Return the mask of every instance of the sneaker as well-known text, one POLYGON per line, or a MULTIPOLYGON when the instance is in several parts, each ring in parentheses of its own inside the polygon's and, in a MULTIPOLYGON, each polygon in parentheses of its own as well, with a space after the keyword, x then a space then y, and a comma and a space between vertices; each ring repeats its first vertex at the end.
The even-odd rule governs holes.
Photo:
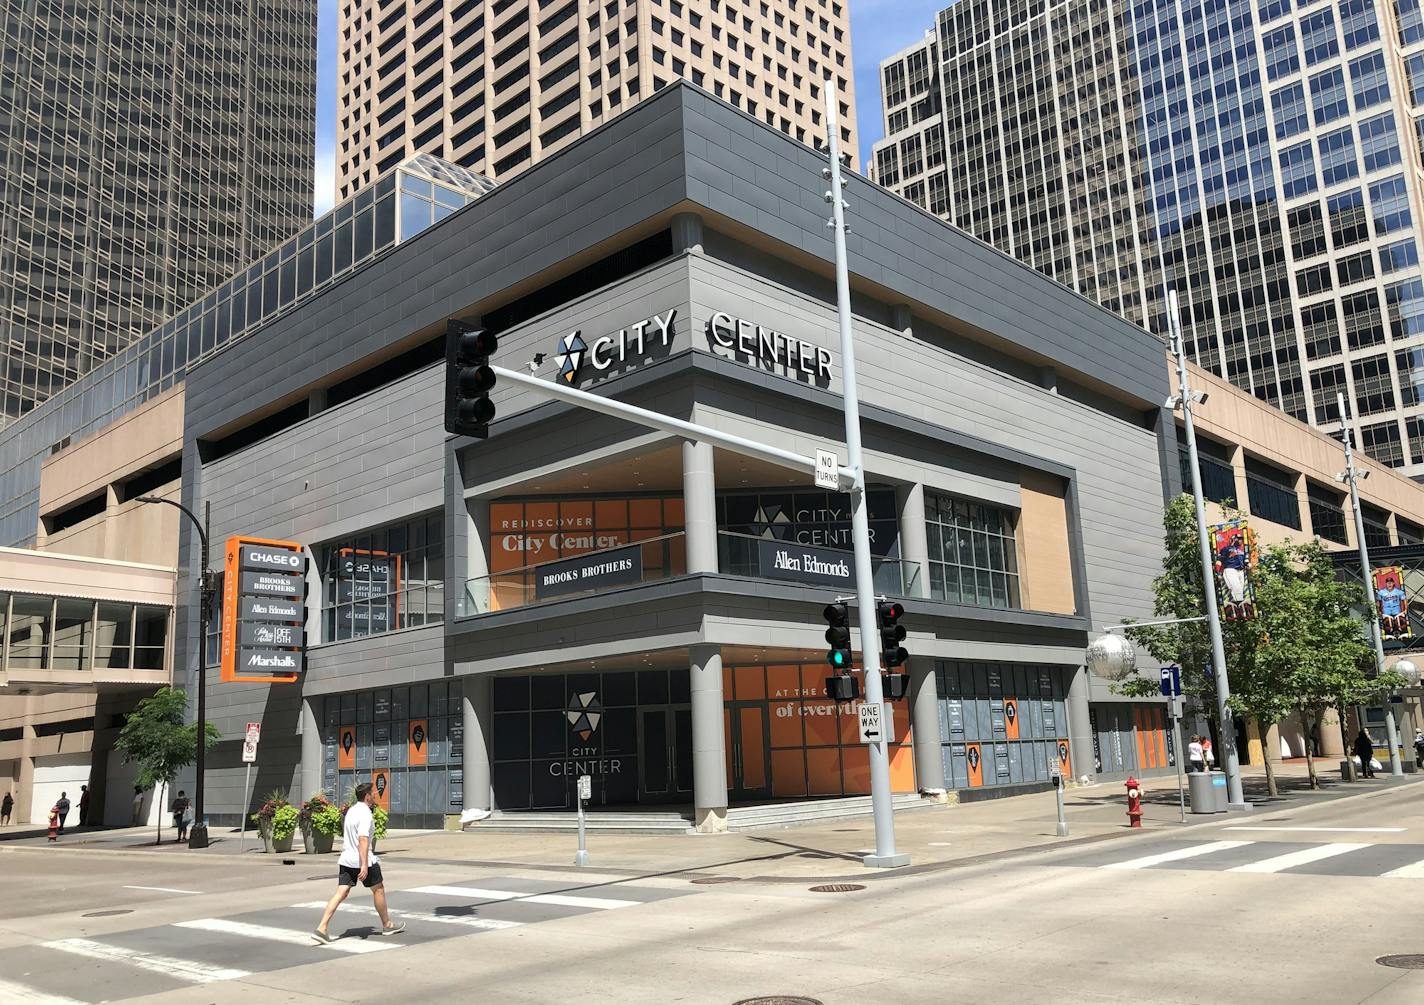
POLYGON ((336 942, 336 938, 327 932, 319 930, 313 930, 312 935, 316 942, 323 944, 330 944, 336 942))
POLYGON ((382 935, 389 936, 399 934, 407 928, 404 922, 395 922, 388 926, 383 926, 382 935))

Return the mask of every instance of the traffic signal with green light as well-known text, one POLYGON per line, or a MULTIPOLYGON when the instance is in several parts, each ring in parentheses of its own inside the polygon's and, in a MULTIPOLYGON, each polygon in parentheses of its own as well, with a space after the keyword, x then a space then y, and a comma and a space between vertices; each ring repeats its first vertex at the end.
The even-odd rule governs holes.
POLYGON ((852 660, 848 605, 844 603, 836 603, 825 606, 823 616, 828 625, 825 638, 830 647, 826 658, 829 665, 835 670, 843 672, 849 670, 852 660))

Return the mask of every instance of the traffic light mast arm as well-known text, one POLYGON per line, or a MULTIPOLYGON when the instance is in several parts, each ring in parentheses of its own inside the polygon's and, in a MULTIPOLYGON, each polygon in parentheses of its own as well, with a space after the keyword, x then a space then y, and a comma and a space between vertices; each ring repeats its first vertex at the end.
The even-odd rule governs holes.
MULTIPOLYGON (((661 431, 709 443, 735 453, 814 474, 816 467, 815 458, 754 441, 709 427, 671 417, 611 398, 497 366, 491 366, 501 385, 507 383, 529 389, 544 396, 661 431)), ((856 481, 851 468, 840 466, 838 472, 842 488, 847 488, 856 481)))

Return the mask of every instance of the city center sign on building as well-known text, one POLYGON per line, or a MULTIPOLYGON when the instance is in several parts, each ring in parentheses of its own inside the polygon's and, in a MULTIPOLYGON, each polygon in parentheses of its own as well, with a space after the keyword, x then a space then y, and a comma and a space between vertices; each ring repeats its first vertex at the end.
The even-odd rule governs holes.
POLYGON ((220 679, 225 682, 291 683, 298 679, 304 666, 306 573, 308 560, 299 543, 233 536, 227 540, 223 592, 220 679))

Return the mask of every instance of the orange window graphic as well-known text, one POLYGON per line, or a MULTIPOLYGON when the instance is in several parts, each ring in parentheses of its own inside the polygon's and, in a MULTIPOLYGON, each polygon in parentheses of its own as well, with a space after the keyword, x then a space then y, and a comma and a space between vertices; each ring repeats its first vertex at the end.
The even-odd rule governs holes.
POLYGON ((977 743, 966 744, 966 759, 968 770, 969 787, 981 787, 983 783, 983 770, 981 745, 977 743))
POLYGON ((390 773, 388 769, 381 768, 373 771, 371 780, 377 805, 389 812, 390 808, 390 773))
POLYGON ((1019 713, 1017 698, 1005 698, 1004 703, 1004 714, 1006 737, 1010 740, 1018 740, 1020 736, 1019 713))
POLYGON ((1071 778, 1072 774, 1069 741, 1065 739, 1060 739, 1057 743, 1057 752, 1060 770, 1063 776, 1071 778))
POLYGON ((338 765, 341 770, 351 770, 355 768, 356 746, 356 726, 343 726, 339 728, 338 739, 338 765))
POLYGON ((407 731, 407 761, 410 766, 422 766, 427 764, 428 756, 429 737, 428 724, 425 719, 415 719, 409 721, 407 731))

